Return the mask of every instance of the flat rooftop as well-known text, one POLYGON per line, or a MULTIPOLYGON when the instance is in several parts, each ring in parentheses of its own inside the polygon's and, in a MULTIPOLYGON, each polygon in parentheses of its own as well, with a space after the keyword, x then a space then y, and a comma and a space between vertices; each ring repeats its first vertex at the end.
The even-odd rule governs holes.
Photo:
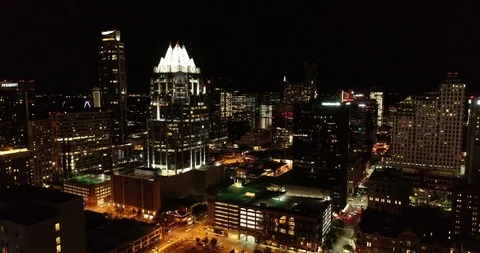
POLYGON ((397 182, 401 180, 402 178, 402 174, 401 170, 399 170, 391 168, 386 168, 388 169, 378 169, 374 170, 374 171, 369 178, 369 180, 384 181, 393 182, 397 182))
POLYGON ((110 177, 105 175, 81 175, 83 176, 78 176, 74 177, 66 182, 67 183, 75 184, 77 185, 88 186, 100 184, 110 180, 110 177))
POLYGON ((46 220, 52 219, 58 216, 55 211, 44 207, 40 207, 37 205, 30 205, 26 204, 24 205, 20 205, 10 209, 3 211, 5 212, 0 212, 0 219, 6 220, 11 222, 25 226, 28 226, 36 224, 46 220), (33 212, 30 210, 36 210, 33 212))
POLYGON ((269 209, 277 211, 286 212, 290 214, 305 216, 313 218, 316 218, 322 215, 324 211, 330 204, 330 202, 324 199, 320 199, 291 196, 288 196, 286 192, 281 192, 267 191, 262 193, 247 203, 247 205, 269 209))
POLYGON ((9 189, 0 192, 0 202, 10 202, 26 200, 39 200, 52 203, 60 203, 69 201, 77 198, 81 199, 81 197, 69 193, 65 193, 57 190, 45 188, 37 187, 33 187, 28 186, 24 187, 21 187, 9 189))
POLYGON ((85 213, 85 227, 87 246, 87 252, 104 253, 111 252, 122 245, 136 240, 154 231, 158 227, 155 225, 136 221, 132 219, 122 219, 112 220, 105 218, 102 214, 86 210, 85 213))
POLYGON ((228 203, 238 205, 244 204, 252 199, 260 193, 266 189, 262 186, 256 185, 250 185, 242 185, 238 186, 232 185, 222 190, 218 194, 217 192, 216 201, 228 203))
POLYGON ((209 165, 205 165, 200 167, 194 170, 205 171, 207 171, 212 169, 216 169, 216 168, 220 167, 224 168, 226 166, 222 165, 218 165, 220 166, 210 164, 209 165))
POLYGON ((1 148, 0 151, 0 156, 16 154, 23 153, 27 153, 29 152, 27 148, 1 148))

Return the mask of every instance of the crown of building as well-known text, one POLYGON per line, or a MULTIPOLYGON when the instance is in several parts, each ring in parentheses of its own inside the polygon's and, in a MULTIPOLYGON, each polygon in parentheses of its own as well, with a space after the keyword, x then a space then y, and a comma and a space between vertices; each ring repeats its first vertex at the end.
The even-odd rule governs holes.
POLYGON ((161 58, 159 63, 157 67, 153 70, 157 73, 173 73, 177 72, 192 73, 200 73, 200 69, 196 67, 195 63, 193 59, 189 57, 188 53, 185 47, 181 45, 177 42, 175 46, 169 45, 165 56, 161 58))

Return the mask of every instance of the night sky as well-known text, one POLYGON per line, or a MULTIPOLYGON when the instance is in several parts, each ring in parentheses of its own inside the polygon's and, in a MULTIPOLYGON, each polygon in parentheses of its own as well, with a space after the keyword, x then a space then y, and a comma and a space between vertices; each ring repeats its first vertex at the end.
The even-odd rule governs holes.
POLYGON ((165 53, 169 42, 180 42, 185 44, 189 53, 206 76, 233 78, 232 87, 255 91, 280 90, 283 75, 292 80, 302 80, 304 62, 316 62, 320 67, 320 88, 367 88, 372 85, 381 86, 390 91, 415 92, 434 89, 448 71, 458 71, 467 82, 470 92, 479 92, 480 69, 480 18, 478 1, 344 1, 340 0, 316 1, 268 1, 128 1, 124 5, 116 1, 97 1, 102 3, 84 4, 88 1, 68 0, 49 5, 43 2, 55 1, 9 1, 2 6, 0 50, 0 78, 35 78, 39 89, 45 91, 58 91, 87 92, 97 85, 97 50, 101 29, 121 29, 126 48, 128 90, 132 92, 147 92, 153 67, 165 53))

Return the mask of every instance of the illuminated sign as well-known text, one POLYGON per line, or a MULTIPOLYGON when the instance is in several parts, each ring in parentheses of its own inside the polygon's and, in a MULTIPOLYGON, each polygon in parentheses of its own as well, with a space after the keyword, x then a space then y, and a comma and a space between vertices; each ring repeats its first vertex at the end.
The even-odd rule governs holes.
POLYGON ((8 87, 18 87, 18 83, 3 83, 2 82, 1 87, 7 88, 8 87))

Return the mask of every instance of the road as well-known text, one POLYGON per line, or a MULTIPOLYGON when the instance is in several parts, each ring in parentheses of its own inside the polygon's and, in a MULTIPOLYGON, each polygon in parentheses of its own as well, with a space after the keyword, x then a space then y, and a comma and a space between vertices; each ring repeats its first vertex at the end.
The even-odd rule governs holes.
MULTIPOLYGON (((163 238, 146 253, 171 252, 176 249, 181 248, 193 243, 194 239, 192 239, 194 233, 199 235, 198 231, 203 229, 200 223, 188 226, 181 226, 174 229, 169 232, 163 234, 163 238), (191 229, 187 234, 186 229, 191 229)), ((202 239, 205 237, 201 237, 202 239)))
POLYGON ((220 236, 211 232, 208 232, 204 226, 200 223, 191 225, 181 226, 168 232, 161 241, 150 249, 147 253, 178 253, 199 252, 203 251, 203 246, 196 246, 196 238, 203 240, 206 236, 210 241, 213 237, 217 239, 217 247, 214 249, 210 249, 210 247, 207 243, 205 250, 212 251, 219 253, 229 253, 233 248, 239 252, 245 251, 246 252, 251 252, 259 246, 255 243, 237 239, 239 238, 235 235, 225 236, 220 236))

